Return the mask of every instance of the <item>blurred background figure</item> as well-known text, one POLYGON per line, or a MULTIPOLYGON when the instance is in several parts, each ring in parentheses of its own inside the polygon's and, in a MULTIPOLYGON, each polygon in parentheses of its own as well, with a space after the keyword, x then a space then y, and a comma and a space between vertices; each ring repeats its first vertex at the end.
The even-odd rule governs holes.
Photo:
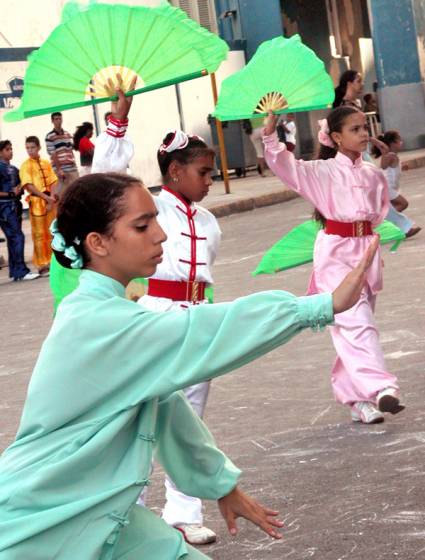
MULTIPOLYGON (((39 274, 31 272, 25 263, 24 256, 24 251, 25 239, 22 230, 22 205, 20 202, 20 198, 22 191, 19 176, 19 171, 11 162, 13 155, 12 143, 8 140, 0 141, 0 227, 6 237, 8 254, 9 276, 13 281, 24 280, 32 280, 38 277, 39 274)), ((0 268, 6 264, 3 258, 0 261, 0 268)))
POLYGON ((341 75, 338 86, 335 89, 335 99, 333 105, 334 108, 344 105, 352 106, 361 110, 361 103, 360 99, 363 89, 363 79, 361 74, 356 70, 347 70, 341 75))
POLYGON ((78 178, 78 172, 73 151, 73 140, 71 134, 62 128, 63 118, 61 112, 55 112, 51 114, 51 120, 53 124, 53 128, 45 137, 46 148, 49 155, 53 169, 59 180, 57 191, 58 195, 78 178))
POLYGON ((20 167, 20 177, 22 186, 29 192, 29 213, 34 250, 33 255, 33 262, 41 276, 49 275, 51 256, 52 252, 50 226, 56 214, 58 179, 49 161, 40 158, 40 142, 37 136, 27 136, 25 146, 29 157, 20 167))
POLYGON ((74 149, 80 153, 80 176, 91 173, 91 170, 94 152, 94 145, 91 141, 93 134, 93 124, 89 122, 83 122, 75 131, 73 139, 74 149))
POLYGON ((295 117, 294 113, 289 113, 281 116, 279 120, 276 128, 278 135, 280 141, 285 143, 288 150, 294 152, 296 145, 296 139, 297 129, 295 121, 295 117))
POLYGON ((252 119, 243 121, 243 127, 245 131, 248 135, 254 147, 256 153, 257 163, 257 171, 261 177, 265 177, 266 164, 264 156, 264 149, 262 139, 263 119, 259 118, 252 119))
POLYGON ((398 153, 402 150, 403 142, 400 133, 395 130, 390 130, 379 136, 378 140, 384 143, 389 148, 388 152, 383 153, 376 144, 372 147, 372 152, 375 158, 380 158, 379 165, 382 169, 386 177, 389 189, 390 207, 386 219, 390 221, 400 228, 405 233, 406 237, 411 237, 420 231, 421 227, 415 226, 413 221, 409 219, 406 215, 402 213, 409 205, 408 201, 400 192, 400 186, 401 168, 398 153))

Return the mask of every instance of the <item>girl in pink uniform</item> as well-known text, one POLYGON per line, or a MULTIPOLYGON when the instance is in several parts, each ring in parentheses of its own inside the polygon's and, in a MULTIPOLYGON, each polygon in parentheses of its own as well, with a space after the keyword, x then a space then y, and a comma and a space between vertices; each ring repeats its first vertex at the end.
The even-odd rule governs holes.
MULTIPOLYGON (((270 112, 264 131, 265 158, 270 168, 286 184, 315 206, 324 224, 324 229, 319 232, 314 249, 314 265, 309 287, 309 294, 324 292, 335 288, 348 271, 356 266, 369 243, 373 234, 372 228, 384 220, 389 208, 388 188, 383 172, 372 164, 363 161, 361 153, 366 150, 369 138, 366 116, 354 107, 337 107, 320 124, 319 140, 321 147, 318 160, 312 161, 297 160, 278 139, 275 129, 277 118, 270 112)), ((384 420, 383 412, 397 413, 405 408, 400 404, 396 377, 387 371, 374 317, 376 295, 382 288, 382 260, 378 250, 367 277, 367 283, 357 304, 348 311, 335 316, 335 325, 330 329, 337 356, 332 371, 332 386, 336 400, 351 407, 352 420, 365 423, 378 423, 384 420)))

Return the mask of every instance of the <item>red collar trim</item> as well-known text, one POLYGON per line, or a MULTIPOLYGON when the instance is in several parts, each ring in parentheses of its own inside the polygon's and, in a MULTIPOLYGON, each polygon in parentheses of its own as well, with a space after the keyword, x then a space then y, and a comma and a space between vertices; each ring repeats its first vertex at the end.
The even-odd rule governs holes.
POLYGON ((175 196, 179 201, 183 203, 186 209, 191 210, 192 210, 192 203, 189 203, 183 196, 167 187, 168 186, 163 185, 162 188, 162 189, 171 194, 175 196))

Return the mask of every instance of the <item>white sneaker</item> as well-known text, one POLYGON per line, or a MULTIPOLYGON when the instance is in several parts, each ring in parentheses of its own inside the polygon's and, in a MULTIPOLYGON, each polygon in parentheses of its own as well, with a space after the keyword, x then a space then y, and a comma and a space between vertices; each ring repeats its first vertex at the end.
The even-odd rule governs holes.
POLYGON ((26 275, 21 278, 18 280, 27 281, 33 280, 39 277, 40 275, 39 273, 29 272, 26 275))
POLYGON ((378 393, 377 398, 377 403, 378 407, 381 412, 389 412, 392 414, 396 414, 404 410, 405 406, 400 404, 399 394, 397 390, 393 388, 386 388, 378 393))
POLYGON ((202 545, 211 543, 215 542, 217 537, 215 533, 210 529, 199 524, 189 524, 184 523, 173 526, 183 534, 185 541, 192 545, 202 545))
POLYGON ((351 417, 354 422, 361 422, 367 424, 371 424, 380 423, 384 421, 384 417, 381 411, 376 408, 372 402, 366 401, 360 401, 353 404, 351 408, 351 417))

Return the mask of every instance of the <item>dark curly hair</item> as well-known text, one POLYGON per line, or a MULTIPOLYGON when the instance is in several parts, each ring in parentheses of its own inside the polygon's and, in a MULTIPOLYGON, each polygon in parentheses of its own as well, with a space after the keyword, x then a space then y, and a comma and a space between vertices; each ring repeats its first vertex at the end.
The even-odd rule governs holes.
POLYGON ((4 141, 0 141, 0 151, 4 150, 5 148, 13 146, 10 140, 2 140, 4 141))
MULTIPOLYGON (((161 152, 159 149, 157 153, 157 158, 161 173, 164 179, 168 179, 168 171, 170 164, 174 161, 176 161, 182 165, 186 165, 192 162, 199 157, 208 155, 215 156, 214 150, 208 147, 208 146, 203 140, 196 136, 189 136, 189 140, 188 145, 184 148, 175 150, 172 152, 161 152)), ((170 132, 164 137, 163 144, 167 145, 172 140, 174 132, 170 132)))
POLYGON ((85 136, 88 131, 93 131, 94 128, 92 123, 88 122, 84 122, 79 126, 78 126, 75 133, 74 132, 73 141, 74 150, 79 151, 79 146, 81 139, 85 136))
MULTIPOLYGON (((124 204, 123 199, 127 189, 141 183, 140 179, 127 175, 111 173, 107 174, 101 173, 95 173, 78 178, 65 192, 60 200, 57 212, 57 226, 59 231, 63 236, 67 246, 73 246, 83 259, 83 268, 87 265, 90 259, 83 242, 91 231, 106 235, 111 234, 115 221, 124 214, 124 204)), ((57 261, 66 268, 71 268, 70 261, 62 252, 54 251, 57 261)))

